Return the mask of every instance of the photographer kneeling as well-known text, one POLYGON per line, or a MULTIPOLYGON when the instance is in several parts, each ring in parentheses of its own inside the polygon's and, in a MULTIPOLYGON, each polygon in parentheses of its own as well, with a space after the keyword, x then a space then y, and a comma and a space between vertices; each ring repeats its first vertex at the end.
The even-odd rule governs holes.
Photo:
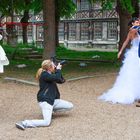
POLYGON ((73 104, 70 102, 60 99, 60 94, 57 86, 56 83, 64 83, 65 80, 63 78, 61 72, 62 64, 61 66, 59 62, 57 66, 50 60, 45 60, 42 62, 42 66, 37 72, 36 77, 39 81, 39 86, 40 88, 37 95, 37 99, 41 108, 43 116, 43 120, 26 120, 16 123, 16 127, 22 130, 26 129, 24 128, 44 126, 48 126, 50 125, 53 111, 55 112, 60 111, 65 111, 70 110, 73 108, 73 104))

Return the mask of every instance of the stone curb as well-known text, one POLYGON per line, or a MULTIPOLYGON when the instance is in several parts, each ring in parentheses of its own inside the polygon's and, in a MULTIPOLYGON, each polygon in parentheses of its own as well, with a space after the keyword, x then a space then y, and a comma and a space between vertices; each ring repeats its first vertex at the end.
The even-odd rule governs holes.
MULTIPOLYGON (((34 86, 38 86, 39 84, 38 83, 29 81, 16 78, 9 77, 5 77, 4 80, 7 81, 11 81, 17 83, 21 83, 34 86)), ((115 75, 118 73, 110 73, 108 74, 101 75, 87 76, 82 76, 74 78, 67 79, 66 82, 71 82, 83 79, 91 78, 98 77, 102 77, 111 75, 115 75)))
POLYGON ((5 77, 4 80, 8 81, 12 81, 17 83, 21 83, 29 85, 38 86, 38 83, 25 80, 15 78, 9 77, 5 77))

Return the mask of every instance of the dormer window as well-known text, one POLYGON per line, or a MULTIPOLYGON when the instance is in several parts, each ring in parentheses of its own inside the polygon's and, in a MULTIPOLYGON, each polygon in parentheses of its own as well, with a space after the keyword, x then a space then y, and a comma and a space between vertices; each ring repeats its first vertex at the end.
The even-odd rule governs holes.
POLYGON ((88 0, 80 0, 80 9, 78 10, 89 10, 90 6, 90 4, 88 0))

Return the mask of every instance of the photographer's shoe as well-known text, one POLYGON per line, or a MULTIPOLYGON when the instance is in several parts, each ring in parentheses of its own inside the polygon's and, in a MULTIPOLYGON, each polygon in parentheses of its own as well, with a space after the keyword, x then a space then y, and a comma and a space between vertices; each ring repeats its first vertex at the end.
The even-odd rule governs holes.
POLYGON ((24 125, 22 121, 20 122, 18 122, 15 124, 18 129, 25 130, 26 126, 24 125))
POLYGON ((140 107, 140 104, 137 104, 136 107, 140 107))

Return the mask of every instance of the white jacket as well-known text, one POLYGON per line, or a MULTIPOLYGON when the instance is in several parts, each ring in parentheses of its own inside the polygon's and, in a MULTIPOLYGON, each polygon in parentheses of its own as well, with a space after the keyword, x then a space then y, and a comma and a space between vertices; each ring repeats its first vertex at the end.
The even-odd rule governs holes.
POLYGON ((7 57, 5 52, 1 46, 0 44, 0 65, 8 65, 9 63, 9 61, 7 57))
POLYGON ((4 50, 3 49, 1 45, 0 46, 0 73, 3 73, 4 71, 3 65, 4 67, 4 65, 8 65, 9 63, 9 61, 4 50))

